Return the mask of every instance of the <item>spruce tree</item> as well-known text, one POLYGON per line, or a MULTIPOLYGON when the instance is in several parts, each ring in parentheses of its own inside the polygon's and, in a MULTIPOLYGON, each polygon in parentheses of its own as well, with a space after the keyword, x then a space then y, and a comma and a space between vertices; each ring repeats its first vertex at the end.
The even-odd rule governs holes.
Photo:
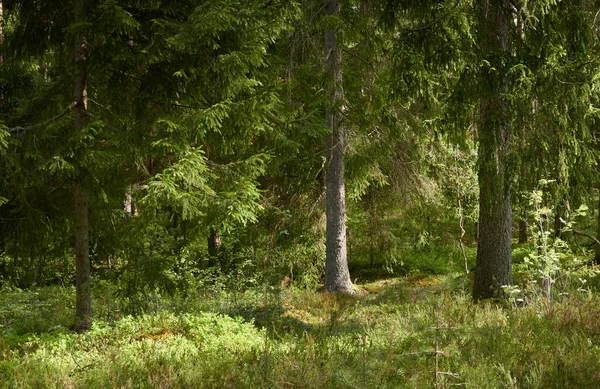
POLYGON ((512 235, 511 179, 510 165, 508 159, 511 152, 511 132, 510 107, 506 97, 509 92, 508 65, 511 61, 513 49, 511 38, 513 11, 509 1, 482 0, 477 3, 478 41, 481 52, 480 84, 479 155, 479 175, 480 197, 478 249, 473 295, 475 299, 479 299, 502 295, 502 286, 512 284, 512 251, 511 247, 512 235))
MULTIPOLYGON (((326 140, 326 183, 327 213, 326 246, 325 290, 333 292, 353 293, 347 261, 346 232, 345 188, 344 183, 344 146, 345 142, 344 125, 342 118, 342 112, 344 104, 344 95, 342 81, 342 53, 341 48, 336 40, 335 26, 327 26, 324 31, 325 39, 325 55, 326 69, 329 79, 328 91, 330 102, 327 112, 328 121, 331 131, 326 140)), ((339 16, 340 10, 337 0, 325 0, 325 15, 331 17, 339 16)), ((330 19, 329 23, 335 23, 335 19, 330 19)))

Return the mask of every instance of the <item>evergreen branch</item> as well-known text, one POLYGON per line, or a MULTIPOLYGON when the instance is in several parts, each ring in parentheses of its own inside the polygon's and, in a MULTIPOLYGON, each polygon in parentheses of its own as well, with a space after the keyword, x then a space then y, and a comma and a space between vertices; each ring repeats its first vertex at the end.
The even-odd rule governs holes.
POLYGON ((402 29, 408 32, 416 32, 424 30, 430 28, 445 18, 450 14, 450 12, 457 8, 460 2, 460 0, 456 0, 453 6, 445 13, 441 15, 437 18, 435 19, 431 22, 423 26, 416 28, 411 28, 399 27, 402 29))
POLYGON ((153 104, 163 106, 169 106, 174 109, 177 108, 194 109, 201 110, 205 110, 209 108, 210 108, 210 106, 202 105, 187 105, 173 102, 167 103, 155 101, 152 101, 153 104))
POLYGON ((91 118, 101 120, 104 125, 108 128, 115 132, 121 132, 121 130, 117 129, 118 128, 112 126, 99 118, 93 114, 88 111, 85 111, 85 114, 91 118))
POLYGON ((19 133, 23 132, 37 128, 46 126, 58 120, 67 114, 72 109, 77 105, 77 102, 73 102, 64 109, 59 113, 53 117, 43 122, 25 127, 19 126, 14 127, 4 130, 10 133, 19 133))

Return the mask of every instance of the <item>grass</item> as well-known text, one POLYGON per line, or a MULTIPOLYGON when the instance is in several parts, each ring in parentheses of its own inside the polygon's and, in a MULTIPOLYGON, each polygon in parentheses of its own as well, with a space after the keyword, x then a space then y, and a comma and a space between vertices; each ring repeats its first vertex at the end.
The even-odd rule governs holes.
POLYGON ((6 289, 0 293, 0 387, 15 388, 381 388, 440 388, 458 385, 474 388, 600 388, 600 298, 593 292, 572 290, 568 296, 548 304, 541 300, 532 300, 525 306, 517 308, 509 304, 489 302, 473 304, 469 297, 470 281, 459 273, 444 275, 408 275, 363 283, 356 297, 336 296, 300 289, 268 286, 235 293, 224 290, 197 291, 185 297, 155 298, 154 311, 136 316, 125 315, 119 301, 110 297, 113 285, 99 282, 95 286, 95 310, 97 319, 92 330, 82 336, 68 332, 74 300, 72 288, 48 287, 27 291, 6 289))

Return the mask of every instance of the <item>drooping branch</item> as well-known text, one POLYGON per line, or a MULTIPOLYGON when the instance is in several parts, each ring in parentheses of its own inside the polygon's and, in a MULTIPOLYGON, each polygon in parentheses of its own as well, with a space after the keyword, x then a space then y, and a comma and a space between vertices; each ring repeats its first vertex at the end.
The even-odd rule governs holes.
POLYGON ((58 120, 70 112, 77 104, 77 102, 72 102, 64 109, 59 113, 53 117, 43 122, 28 126, 23 127, 21 126, 12 127, 5 130, 10 133, 19 133, 23 132, 37 128, 46 126, 58 120))

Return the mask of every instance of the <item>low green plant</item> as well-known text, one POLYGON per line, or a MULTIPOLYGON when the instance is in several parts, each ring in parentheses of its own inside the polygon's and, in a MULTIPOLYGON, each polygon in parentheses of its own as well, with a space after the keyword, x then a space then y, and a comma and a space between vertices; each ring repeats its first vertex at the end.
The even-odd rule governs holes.
MULTIPOLYGON (((515 310, 504 304, 490 301, 473 304, 467 287, 456 282, 456 275, 417 275, 384 279, 362 284, 358 296, 331 295, 293 286, 264 284, 233 292, 225 286, 157 297, 159 310, 135 316, 122 314, 123 297, 96 299, 94 327, 86 334, 75 334, 66 330, 71 317, 52 314, 59 303, 73 300, 74 289, 61 287, 43 288, 28 291, 5 289, 0 292, 4 324, 0 341, 0 387, 15 388, 124 388, 291 388, 423 388, 456 384, 468 387, 586 388, 599 386, 600 354, 600 299, 589 287, 577 292, 585 279, 586 285, 596 283, 597 275, 582 268, 565 277, 570 283, 569 294, 547 306, 542 298, 531 298, 515 310), (49 305, 47 310, 41 309, 40 301, 49 305)), ((106 294, 117 287, 109 283, 95 282, 96 292, 106 294)))
MULTIPOLYGON (((544 204, 544 190, 553 181, 547 180, 540 180, 538 188, 529 195, 529 204, 532 208, 534 224, 532 230, 535 238, 533 244, 528 246, 530 251, 524 256, 522 262, 516 264, 516 269, 520 276, 522 288, 505 286, 505 291, 508 295, 510 302, 514 304, 524 302, 523 298, 536 298, 541 296, 545 298, 547 305, 552 300, 566 293, 570 286, 571 280, 568 276, 574 269, 579 269, 588 259, 575 254, 570 248, 567 242, 552 232, 549 226, 549 221, 555 218, 551 207, 544 204), (523 288, 524 295, 520 295, 523 288)), ((582 205, 573 212, 567 220, 562 220, 562 231, 565 232, 573 229, 578 218, 585 216, 588 209, 586 205, 582 205)))

